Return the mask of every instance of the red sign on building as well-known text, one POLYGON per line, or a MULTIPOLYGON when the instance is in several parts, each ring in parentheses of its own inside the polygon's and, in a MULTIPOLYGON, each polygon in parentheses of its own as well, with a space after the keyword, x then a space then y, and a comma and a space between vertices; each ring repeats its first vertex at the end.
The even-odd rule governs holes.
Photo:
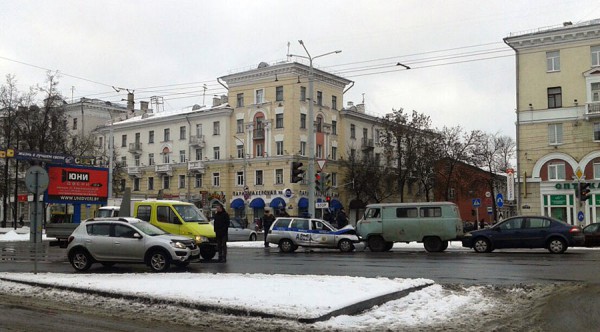
POLYGON ((18 202, 27 202, 28 200, 28 195, 26 194, 19 194, 18 197, 18 202))
POLYGON ((47 193, 46 201, 52 203, 101 203, 106 201, 108 197, 108 169, 104 168, 83 167, 71 166, 70 167, 49 165, 48 167, 49 183, 47 193))

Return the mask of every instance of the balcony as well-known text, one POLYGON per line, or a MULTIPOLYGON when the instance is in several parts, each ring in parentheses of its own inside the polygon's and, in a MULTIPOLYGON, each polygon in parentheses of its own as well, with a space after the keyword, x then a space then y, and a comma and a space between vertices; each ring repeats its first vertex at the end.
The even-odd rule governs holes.
POLYGON ((586 104, 586 116, 589 118, 596 118, 600 117, 600 102, 592 102, 586 104))
POLYGON ((130 153, 138 155, 142 153, 142 143, 138 142, 133 142, 135 143, 129 143, 129 148, 128 150, 130 153))
POLYGON ((256 140, 261 140, 265 138, 265 132, 264 128, 260 128, 258 129, 254 129, 253 132, 253 138, 256 140))
POLYGON ((172 168, 171 164, 156 164, 155 167, 155 172, 158 174, 165 175, 165 174, 170 176, 172 173, 172 168))
POLYGON ((204 164, 201 160, 197 160, 195 161, 188 161, 188 171, 195 173, 204 173, 204 164))
POLYGON ((127 170, 128 175, 136 177, 141 177, 142 173, 142 167, 140 166, 129 166, 128 165, 127 170))
POLYGON ((205 146, 205 139, 204 135, 197 135, 195 136, 190 136, 190 145, 194 147, 200 148, 204 148, 205 146))
POLYGON ((361 141, 361 148, 362 150, 366 150, 373 149, 374 148, 374 144, 373 139, 369 139, 365 137, 363 137, 361 141))

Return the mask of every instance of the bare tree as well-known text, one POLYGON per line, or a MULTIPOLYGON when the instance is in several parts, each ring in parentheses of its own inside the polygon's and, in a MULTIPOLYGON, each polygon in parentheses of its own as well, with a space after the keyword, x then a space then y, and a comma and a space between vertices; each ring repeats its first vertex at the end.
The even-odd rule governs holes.
POLYGON ((352 191, 356 199, 365 202, 381 202, 392 196, 397 194, 396 182, 394 179, 394 174, 387 163, 383 163, 371 153, 367 153, 363 154, 359 152, 357 153, 348 153, 348 158, 339 162, 345 171, 344 183, 353 183, 352 191))

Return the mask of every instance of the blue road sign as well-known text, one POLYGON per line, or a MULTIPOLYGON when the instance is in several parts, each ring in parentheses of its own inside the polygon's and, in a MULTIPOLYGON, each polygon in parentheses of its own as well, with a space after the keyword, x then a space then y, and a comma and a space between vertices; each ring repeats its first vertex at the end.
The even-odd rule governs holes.
POLYGON ((481 206, 481 199, 479 198, 474 198, 476 199, 472 199, 472 203, 473 207, 477 207, 481 206))
POLYGON ((577 216, 579 221, 582 222, 584 219, 584 214, 581 210, 578 214, 578 216, 577 216))
POLYGON ((503 195, 500 193, 498 193, 496 197, 496 205, 501 208, 502 207, 503 207, 504 202, 503 195))

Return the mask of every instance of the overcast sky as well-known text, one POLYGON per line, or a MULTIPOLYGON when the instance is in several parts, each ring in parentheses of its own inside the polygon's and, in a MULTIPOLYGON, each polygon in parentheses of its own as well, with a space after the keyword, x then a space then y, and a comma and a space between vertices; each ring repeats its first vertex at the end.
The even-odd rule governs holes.
POLYGON ((600 18, 600 2, 595 0, 495 1, 424 1, 379 1, 375 0, 303 1, 155 1, 42 1, 0 0, 0 72, 3 85, 7 74, 15 74, 21 90, 44 83, 47 69, 61 72, 59 89, 68 100, 84 97, 115 101, 126 98, 126 90, 116 92, 113 87, 135 90, 136 108, 141 100, 150 100, 150 96, 163 96, 165 110, 179 109, 197 104, 210 104, 214 95, 227 93, 216 81, 218 77, 242 70, 254 68, 262 61, 270 63, 285 60, 288 52, 292 54, 306 55, 297 40, 302 39, 312 56, 338 50, 343 52, 315 59, 315 66, 355 81, 355 85, 344 95, 344 104, 365 102, 368 113, 382 115, 396 109, 415 110, 430 116, 434 127, 455 126, 514 136, 515 106, 515 82, 514 53, 502 40, 511 33, 558 25, 566 21, 574 23, 600 18), (399 62, 412 68, 395 66, 399 62))

